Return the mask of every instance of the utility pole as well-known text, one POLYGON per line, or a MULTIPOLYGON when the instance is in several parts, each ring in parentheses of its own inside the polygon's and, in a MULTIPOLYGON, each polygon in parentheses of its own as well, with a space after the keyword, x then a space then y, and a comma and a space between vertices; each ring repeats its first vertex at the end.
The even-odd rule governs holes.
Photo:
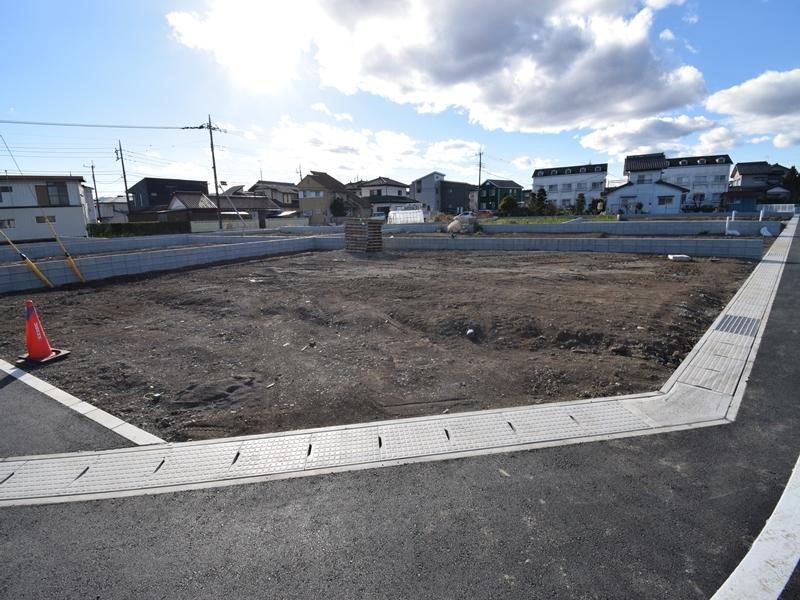
POLYGON ((99 195, 96 182, 95 175, 95 166, 92 160, 91 165, 92 177, 94 189, 95 198, 96 214, 96 218, 97 222, 101 222, 101 218, 99 204, 99 195))
POLYGON ((121 140, 118 140, 119 148, 114 150, 117 155, 117 160, 121 161, 121 162, 125 192, 126 203, 128 210, 128 221, 130 222, 132 214, 131 206, 128 189, 124 160, 123 150, 121 144, 121 140))
POLYGON ((212 162, 212 167, 214 178, 214 184, 215 198, 217 207, 218 219, 218 226, 221 231, 223 227, 220 200, 218 188, 217 172, 214 147, 213 134, 214 126, 213 128, 210 115, 209 113, 207 127, 209 131, 212 162))
POLYGON ((303 177, 302 172, 302 167, 299 163, 297 171, 296 172, 299 176, 300 177, 300 181, 302 181, 303 177))
POLYGON ((481 188, 482 166, 482 157, 483 151, 479 149, 478 155, 479 159, 478 178, 478 184, 476 192, 477 196, 477 207, 480 211, 480 194, 481 188))

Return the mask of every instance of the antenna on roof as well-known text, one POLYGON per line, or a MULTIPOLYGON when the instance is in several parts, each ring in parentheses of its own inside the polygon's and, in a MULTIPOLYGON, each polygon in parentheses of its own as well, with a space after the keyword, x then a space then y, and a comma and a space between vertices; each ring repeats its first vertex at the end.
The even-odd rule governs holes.
POLYGON ((302 172, 302 169, 301 164, 299 164, 297 169, 296 172, 299 175, 301 182, 303 178, 302 172))

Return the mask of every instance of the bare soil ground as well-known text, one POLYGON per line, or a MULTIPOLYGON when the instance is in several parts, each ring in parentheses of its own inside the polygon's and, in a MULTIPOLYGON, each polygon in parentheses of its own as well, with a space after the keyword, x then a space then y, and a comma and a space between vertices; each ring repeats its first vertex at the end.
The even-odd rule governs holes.
MULTIPOLYGON (((406 252, 358 255, 338 251, 294 255, 31 294, 53 345, 73 350, 69 359, 41 368, 36 374, 71 393, 168 440, 197 439, 496 407, 504 407, 654 390, 664 382, 754 267, 752 262, 728 260, 673 263, 660 257, 615 254, 406 252)), ((0 297, 0 355, 9 360, 24 350, 22 295, 0 297)))

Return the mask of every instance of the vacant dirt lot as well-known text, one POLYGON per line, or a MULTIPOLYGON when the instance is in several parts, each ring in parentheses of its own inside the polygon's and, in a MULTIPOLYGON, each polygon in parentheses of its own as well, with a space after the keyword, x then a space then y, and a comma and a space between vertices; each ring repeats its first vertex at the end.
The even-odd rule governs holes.
MULTIPOLYGON (((73 350, 70 358, 40 369, 39 375, 62 388, 169 440, 187 440, 436 413, 519 405, 652 390, 661 385, 753 268, 753 263, 729 260, 674 264, 660 257, 606 254, 406 252, 366 256, 339 252, 297 255, 32 294, 52 344, 73 350)), ((0 297, 0 355, 9 360, 24 350, 22 295, 0 297)))

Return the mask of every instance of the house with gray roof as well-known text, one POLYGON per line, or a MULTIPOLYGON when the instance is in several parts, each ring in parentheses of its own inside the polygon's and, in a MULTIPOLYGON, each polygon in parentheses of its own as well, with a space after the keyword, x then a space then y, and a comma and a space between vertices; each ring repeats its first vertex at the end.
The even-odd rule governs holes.
POLYGON ((479 210, 497 210, 502 199, 507 196, 511 196, 516 201, 517 205, 521 205, 523 200, 523 187, 513 180, 487 179, 481 184, 479 193, 478 206, 479 210))

